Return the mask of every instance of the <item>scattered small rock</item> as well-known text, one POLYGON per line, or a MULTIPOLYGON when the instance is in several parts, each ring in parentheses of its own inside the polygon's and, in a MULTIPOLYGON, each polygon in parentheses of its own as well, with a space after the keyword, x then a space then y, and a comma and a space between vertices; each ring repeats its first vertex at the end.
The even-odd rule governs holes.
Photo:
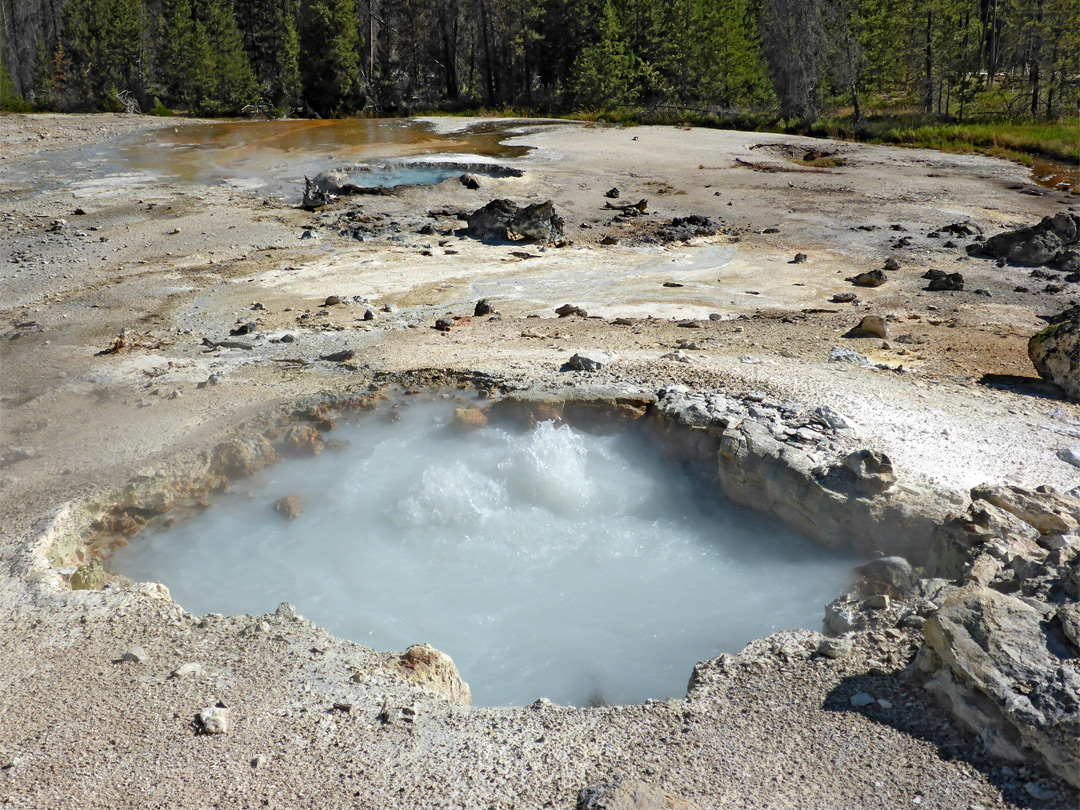
POLYGON ((575 353, 567 362, 567 366, 572 369, 581 371, 590 372, 597 371, 615 361, 619 357, 616 353, 608 351, 596 351, 598 352, 575 353))
POLYGON ((807 262, 808 258, 807 254, 800 252, 796 253, 792 261, 793 264, 801 264, 807 262))
POLYGON ((198 713, 196 720, 197 729, 203 734, 209 735, 224 734, 228 733, 229 719, 229 709, 219 704, 214 706, 205 708, 198 713))
POLYGON ((174 679, 183 680, 187 679, 194 680, 202 678, 205 674, 205 669, 200 663, 188 662, 173 670, 170 674, 170 678, 174 679))
POLYGON ((828 362, 833 363, 847 363, 870 366, 870 362, 868 358, 850 349, 842 347, 834 347, 831 351, 828 357, 828 362))
POLYGON ((125 651, 121 657, 121 661, 139 664, 143 664, 148 660, 148 656, 145 650, 140 646, 134 646, 125 651))
POLYGON ((327 307, 341 304, 341 300, 339 296, 335 295, 329 295, 325 300, 323 306, 327 307))
POLYGON ((885 271, 896 271, 900 269, 900 263, 896 258, 892 257, 888 257, 885 261, 883 266, 885 271))
POLYGON ((583 318, 587 317, 587 312, 583 309, 574 305, 569 304, 565 304, 555 309, 556 314, 561 318, 575 315, 583 318))
POLYGON ((303 504, 301 496, 296 494, 292 494, 278 500, 274 505, 274 511, 290 520, 294 519, 303 513, 303 504))
POLYGON ((876 702, 875 698, 865 692, 860 692, 850 697, 850 703, 853 707, 860 708, 868 706, 876 702))
POLYGON ((345 362, 352 359, 356 356, 355 350, 349 349, 344 350, 320 356, 319 359, 324 361, 333 362, 345 362))
POLYGON ((857 294, 850 292, 841 292, 833 295, 830 299, 831 302, 838 303, 852 303, 858 300, 857 294))
POLYGON ((1068 448, 1063 448, 1057 451, 1056 456, 1061 460, 1075 467, 1080 468, 1080 445, 1068 448))
POLYGON ((473 316, 477 317, 500 314, 498 312, 488 299, 485 298, 478 301, 475 305, 473 316))
POLYGON ((239 336, 257 332, 257 324, 253 321, 249 321, 231 330, 229 334, 232 336, 239 336))
POLYGON ((846 635, 837 637, 825 637, 819 644, 817 650, 820 655, 830 659, 841 659, 846 657, 852 652, 853 646, 853 641, 851 637, 846 635))
POLYGON ((620 196, 620 191, 617 187, 613 187, 603 194, 606 198, 613 199, 618 199, 620 196))
POLYGON ((459 179, 462 186, 469 190, 479 190, 481 186, 479 179, 476 175, 469 173, 461 175, 459 179))

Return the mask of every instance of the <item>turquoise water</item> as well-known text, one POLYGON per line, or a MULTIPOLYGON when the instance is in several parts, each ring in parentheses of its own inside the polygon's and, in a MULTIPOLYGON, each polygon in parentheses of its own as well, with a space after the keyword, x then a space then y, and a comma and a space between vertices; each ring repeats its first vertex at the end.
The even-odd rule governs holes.
POLYGON ((696 471, 665 461, 659 447, 634 431, 598 436, 546 422, 531 432, 491 426, 464 436, 446 424, 451 412, 446 404, 428 403, 401 409, 399 422, 373 417, 334 432, 350 443, 345 449, 279 465, 241 483, 203 514, 160 534, 135 541, 112 558, 113 569, 141 581, 161 581, 190 612, 265 613, 290 600, 300 613, 344 637, 381 650, 398 650, 426 641, 453 657, 479 705, 527 704, 542 696, 571 705, 600 700, 615 704, 683 696, 694 662, 740 649, 747 641, 781 629, 820 628, 824 605, 846 588, 855 559, 827 552, 763 515, 734 508, 696 471), (271 509, 277 498, 296 493, 303 497, 305 513, 289 522, 271 509))

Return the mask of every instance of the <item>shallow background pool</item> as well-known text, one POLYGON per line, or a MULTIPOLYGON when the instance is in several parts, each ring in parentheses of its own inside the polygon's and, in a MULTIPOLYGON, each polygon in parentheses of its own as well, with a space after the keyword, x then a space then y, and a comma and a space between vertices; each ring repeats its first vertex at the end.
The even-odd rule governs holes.
POLYGON ((776 630, 820 626, 824 606, 846 586, 855 560, 824 551, 770 519, 728 505, 702 475, 662 459, 659 446, 633 431, 600 437, 546 422, 530 433, 492 426, 464 436, 446 424, 452 411, 446 403, 402 407, 396 423, 375 415, 334 434, 351 442, 346 449, 283 464, 240 483, 203 515, 122 548, 113 559, 113 569, 138 580, 161 580, 189 612, 264 613, 288 599, 306 616, 339 635, 382 650, 399 650, 426 641, 453 656, 478 705, 524 704, 543 696, 562 703, 622 703, 683 695, 693 665, 776 630), (278 497, 300 493, 306 511, 291 523, 272 510, 278 497))

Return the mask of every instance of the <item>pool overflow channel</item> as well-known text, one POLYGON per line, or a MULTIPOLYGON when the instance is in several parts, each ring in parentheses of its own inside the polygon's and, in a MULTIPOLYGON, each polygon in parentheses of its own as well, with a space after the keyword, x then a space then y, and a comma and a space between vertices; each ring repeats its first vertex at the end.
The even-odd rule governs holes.
POLYGON ((373 648, 399 650, 424 641, 452 656, 477 705, 522 705, 542 696, 570 705, 622 704, 682 696, 693 665, 779 630, 819 626, 825 605, 851 584, 859 557, 817 545, 771 516, 734 505, 718 490, 714 446, 660 430, 645 404, 598 400, 567 403, 506 399, 485 402, 456 391, 408 396, 370 395, 325 439, 321 430, 335 426, 323 408, 312 411, 316 419, 270 430, 279 451, 296 457, 280 464, 270 441, 218 447, 215 465, 233 476, 208 484, 219 491, 193 500, 189 508, 151 519, 137 539, 125 540, 143 526, 138 509, 116 510, 92 547, 115 547, 106 565, 115 573, 139 581, 162 581, 186 611, 201 613, 259 613, 287 599, 309 618, 337 635, 373 648))

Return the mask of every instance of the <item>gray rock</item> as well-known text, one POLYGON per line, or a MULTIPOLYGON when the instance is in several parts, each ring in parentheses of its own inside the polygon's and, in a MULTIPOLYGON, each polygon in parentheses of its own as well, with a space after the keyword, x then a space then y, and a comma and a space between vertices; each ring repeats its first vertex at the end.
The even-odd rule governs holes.
POLYGON ((618 355, 614 352, 608 351, 591 351, 583 353, 576 353, 566 362, 571 369, 589 372, 597 371, 608 365, 618 359, 618 355))
POLYGON ((571 304, 565 304, 555 309, 556 314, 561 318, 573 315, 581 317, 587 317, 587 311, 581 308, 571 304))
POLYGON ((467 173, 462 175, 458 178, 461 185, 470 190, 476 190, 480 189, 481 185, 479 178, 475 174, 467 173))
POLYGON ((881 317, 873 315, 867 315, 862 318, 858 325, 851 330, 851 334, 855 336, 870 336, 884 338, 888 338, 888 331, 885 321, 881 317))
POLYGON ((884 270, 889 271, 896 271, 900 269, 900 264, 898 260, 894 257, 890 257, 885 260, 884 265, 884 270))
POLYGON ((441 694, 449 701, 461 705, 471 705, 471 690, 461 677, 452 659, 444 653, 426 644, 418 644, 410 647, 400 656, 397 663, 402 676, 412 683, 441 694))
POLYGON ((851 637, 846 635, 835 637, 825 637, 819 644, 817 652, 824 657, 831 659, 841 659, 846 657, 852 652, 853 646, 853 641, 851 637))
POLYGON ((182 665, 171 672, 170 678, 177 679, 189 679, 194 680, 201 679, 205 674, 205 668, 199 663, 190 662, 182 665))
POLYGON ((929 283, 926 289, 930 291, 963 291, 965 282, 964 277, 959 272, 949 273, 940 270, 932 269, 923 274, 923 278, 928 279, 929 283))
POLYGON ((1074 400, 1080 399, 1080 306, 1072 306, 1052 319, 1046 328, 1031 337, 1028 344, 1028 354, 1037 372, 1045 379, 1058 385, 1074 400))
POLYGON ((838 293, 831 296, 830 301, 837 303, 852 303, 858 300, 858 296, 852 292, 841 292, 843 293, 838 293))
POLYGON ((868 366, 871 364, 868 358, 850 349, 842 347, 834 347, 830 352, 828 358, 828 362, 833 363, 848 363, 857 365, 868 366))
POLYGON ((1069 602, 1058 607, 1055 617, 1065 636, 1077 651, 1080 651, 1080 604, 1069 602))
POLYGON ((868 706, 876 702, 875 698, 865 692, 859 692, 850 698, 850 703, 853 707, 860 708, 868 706))
POLYGON ((813 413, 814 419, 824 425, 834 430, 847 430, 853 427, 851 422, 843 415, 828 405, 822 405, 815 409, 813 413))
POLYGON ((124 652, 121 657, 121 661, 139 664, 143 664, 148 660, 148 656, 145 650, 140 646, 134 646, 124 652))
POLYGON ((925 644, 916 661, 919 669, 932 676, 925 687, 947 706, 959 720, 973 730, 992 754, 1015 761, 1037 762, 1074 786, 1080 786, 1080 675, 1050 646, 1053 642, 1043 629, 1043 614, 1019 599, 973 583, 950 594, 937 612, 924 623, 925 644))
POLYGON ((972 489, 970 493, 973 501, 984 501, 1008 512, 1034 528, 1042 535, 1075 533, 1080 525, 1080 499, 1061 493, 1050 487, 1043 486, 1034 491, 1015 486, 983 484, 972 489))
POLYGON ((207 735, 227 734, 229 725, 229 709, 219 705, 205 708, 198 713, 196 723, 200 732, 207 735))
POLYGON ((866 492, 879 493, 886 491, 894 485, 896 480, 891 461, 888 456, 883 453, 866 449, 849 453, 841 462, 842 466, 854 476, 860 489, 866 492))
POLYGON ((563 220, 556 213, 550 200, 520 208, 510 200, 497 198, 468 216, 468 234, 479 239, 509 239, 516 238, 545 243, 555 242, 563 238, 563 220))
POLYGON ((823 631, 826 637, 838 638, 850 633, 864 630, 867 626, 867 621, 861 607, 861 603, 849 594, 845 594, 827 605, 823 621, 823 631))
POLYGON ((333 169, 322 172, 315 176, 312 182, 313 186, 319 191, 328 194, 337 194, 341 192, 343 186, 349 183, 348 175, 342 170, 338 169, 333 169))
POLYGON ((970 571, 975 549, 985 550, 994 549, 998 557, 1038 556, 1040 551, 1037 542, 1039 532, 1012 514, 985 501, 975 501, 962 515, 949 519, 935 528, 931 537, 929 555, 926 567, 931 575, 957 580, 970 571))
POLYGON ((1056 456, 1061 460, 1075 467, 1080 468, 1080 445, 1068 448, 1063 448, 1057 451, 1056 456))
POLYGON ((281 619, 288 620, 296 619, 298 615, 294 606, 290 603, 286 601, 279 604, 275 612, 276 616, 281 619))
POLYGON ((983 248, 984 254, 993 258, 1004 258, 1013 263, 1029 266, 1045 265, 1055 261, 1064 246, 1076 243, 1080 237, 1080 216, 1063 212, 1051 217, 1045 217, 1038 225, 1005 232, 987 240, 983 248))
POLYGON ((851 280, 856 286, 867 287, 878 287, 886 283, 888 278, 883 270, 876 269, 853 276, 851 280))
POLYGON ((866 592, 880 594, 889 594, 901 598, 917 591, 919 584, 919 577, 907 560, 898 556, 880 558, 856 568, 856 572, 863 578, 863 587, 866 592))
POLYGON ((473 314, 475 318, 487 315, 493 315, 498 314, 498 312, 488 299, 485 298, 478 301, 475 305, 473 314))

